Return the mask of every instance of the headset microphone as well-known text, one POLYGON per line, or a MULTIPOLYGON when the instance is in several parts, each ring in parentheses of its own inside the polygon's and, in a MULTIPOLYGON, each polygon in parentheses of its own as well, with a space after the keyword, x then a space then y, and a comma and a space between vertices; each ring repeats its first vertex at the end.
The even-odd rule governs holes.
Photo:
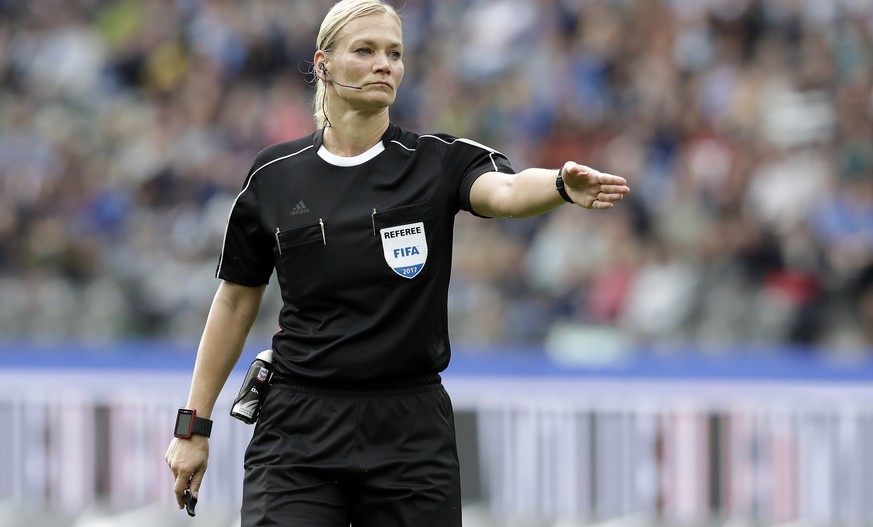
POLYGON ((332 76, 328 71, 323 61, 320 65, 321 71, 336 85, 350 89, 360 90, 364 88, 361 86, 354 86, 341 83, 335 80, 332 76))

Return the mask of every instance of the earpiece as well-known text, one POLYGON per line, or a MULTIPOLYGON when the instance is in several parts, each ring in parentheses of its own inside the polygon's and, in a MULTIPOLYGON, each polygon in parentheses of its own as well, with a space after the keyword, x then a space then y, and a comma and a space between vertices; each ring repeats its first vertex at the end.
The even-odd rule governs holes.
POLYGON ((320 69, 322 72, 326 74, 327 72, 327 70, 324 62, 320 62, 322 63, 319 63, 320 69))

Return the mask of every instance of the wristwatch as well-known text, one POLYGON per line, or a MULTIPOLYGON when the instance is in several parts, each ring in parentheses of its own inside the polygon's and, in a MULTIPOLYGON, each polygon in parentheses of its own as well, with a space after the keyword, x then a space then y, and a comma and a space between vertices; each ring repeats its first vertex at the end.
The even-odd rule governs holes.
POLYGON ((556 180, 556 187, 557 191, 562 198, 569 203, 575 203, 571 198, 567 192, 565 186, 563 176, 563 168, 561 168, 558 173, 556 180))
POLYGON ((174 432, 174 436, 178 438, 188 439, 193 435, 202 435, 206 437, 210 437, 213 422, 208 419, 196 416, 196 410, 183 408, 178 410, 174 432))

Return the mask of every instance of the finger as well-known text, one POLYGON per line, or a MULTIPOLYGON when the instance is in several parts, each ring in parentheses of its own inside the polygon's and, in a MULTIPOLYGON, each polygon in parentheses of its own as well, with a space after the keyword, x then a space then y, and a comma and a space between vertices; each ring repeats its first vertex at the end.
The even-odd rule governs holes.
POLYGON ((626 194, 630 191, 629 187, 622 185, 617 185, 608 184, 600 186, 599 191, 605 194, 626 194))
POLYGON ((202 483, 203 478, 205 473, 205 468, 200 470, 199 470, 193 474, 189 482, 189 487, 194 498, 199 498, 199 489, 202 483))
POLYGON ((585 177, 595 176, 599 176, 600 172, 590 167, 574 163, 568 167, 565 166, 565 173, 566 173, 572 176, 585 177))
POLYGON ((174 493, 176 497, 177 503, 180 509, 184 508, 184 501, 183 497, 185 489, 188 488, 189 478, 186 476, 179 474, 176 479, 174 486, 174 493))
POLYGON ((592 203, 591 209, 608 209, 613 208, 614 204, 611 202, 596 200, 592 203))
POLYGON ((627 182, 625 178, 611 174, 605 173, 598 173, 598 181, 601 185, 605 185, 622 186, 626 188, 627 182))
POLYGON ((618 201, 623 199, 624 195, 619 193, 608 193, 600 192, 597 197, 595 201, 602 201, 609 202, 618 201))

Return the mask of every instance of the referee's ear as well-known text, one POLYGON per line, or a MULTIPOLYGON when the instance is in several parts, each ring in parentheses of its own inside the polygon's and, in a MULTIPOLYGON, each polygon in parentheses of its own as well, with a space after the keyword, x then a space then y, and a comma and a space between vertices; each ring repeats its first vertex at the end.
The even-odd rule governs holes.
POLYGON ((315 53, 313 57, 313 71, 314 75, 323 81, 327 81, 327 69, 326 62, 327 55, 324 51, 319 49, 315 53))

